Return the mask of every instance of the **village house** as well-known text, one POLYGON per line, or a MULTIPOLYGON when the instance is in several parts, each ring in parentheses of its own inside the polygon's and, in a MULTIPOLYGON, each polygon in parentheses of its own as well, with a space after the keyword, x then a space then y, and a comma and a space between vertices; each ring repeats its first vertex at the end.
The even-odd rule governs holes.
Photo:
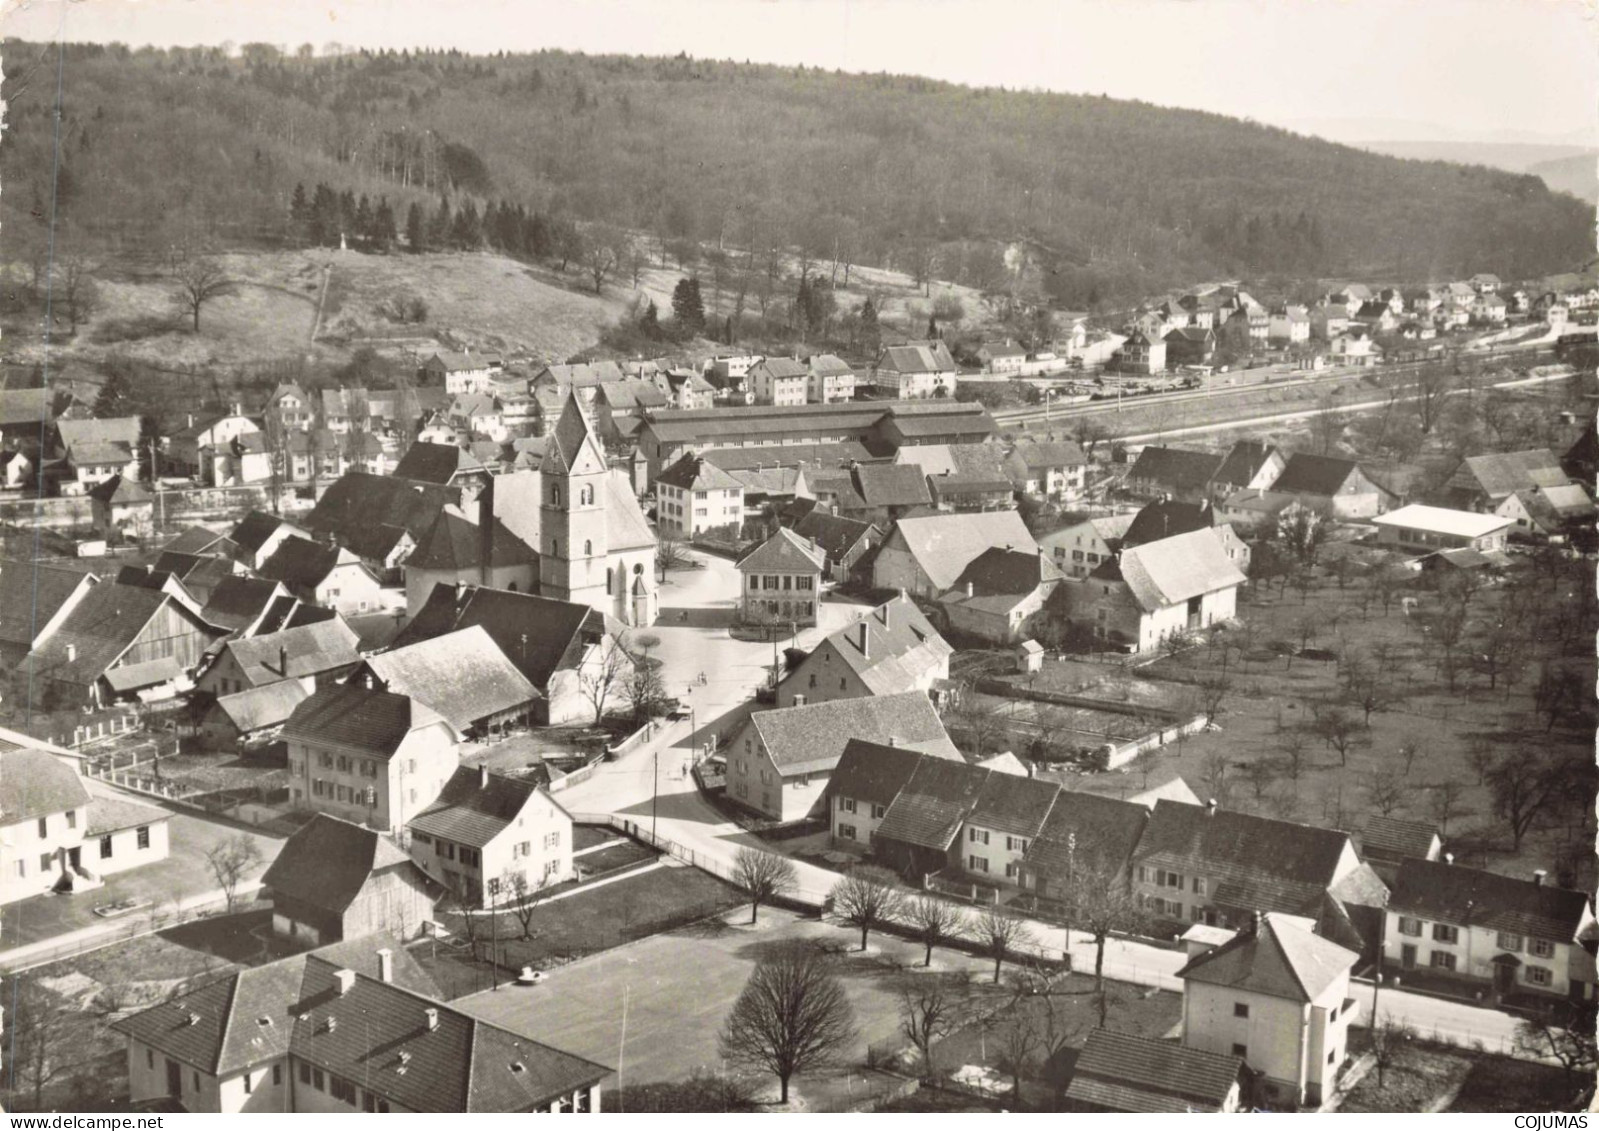
POLYGON ((1465 457, 1440 488, 1440 503, 1462 510, 1492 511, 1515 493, 1536 488, 1549 488, 1566 485, 1571 482, 1559 460, 1547 447, 1465 457))
POLYGON ((1465 548, 1486 552, 1504 550, 1513 520, 1496 515, 1446 509, 1419 504, 1411 504, 1371 519, 1377 530, 1377 545, 1420 552, 1465 548))
POLYGON ((1481 294, 1472 302, 1470 312, 1472 320, 1479 324, 1493 326, 1505 324, 1509 309, 1504 298, 1493 293, 1481 294))
POLYGON ((442 716, 458 734, 479 737, 527 723, 534 715, 539 692, 503 653, 482 626, 471 626, 366 657, 350 681, 363 684, 370 675, 374 687, 411 698, 442 716))
POLYGON ((736 731, 727 753, 727 797, 769 819, 785 822, 800 820, 809 815, 821 799, 831 773, 850 739, 856 738, 882 745, 902 746, 959 762, 963 759, 950 740, 927 694, 913 691, 893 695, 846 699, 754 712, 736 731))
MULTIPOLYGON (((874 463, 855 466, 848 474, 860 503, 858 507, 851 506, 847 500, 848 496, 841 496, 835 504, 839 514, 884 525, 919 509, 931 507, 934 501, 927 476, 917 464, 888 464, 874 463)), ((1001 479, 1001 484, 1008 493, 1009 483, 1001 479)))
POLYGON ((909 344, 885 348, 873 368, 872 381, 879 394, 894 399, 954 398, 957 384, 957 366, 947 346, 941 341, 909 342, 909 344))
POLYGON ((905 517, 899 520, 878 551, 873 567, 873 587, 903 591, 933 599, 952 587, 964 569, 984 551, 995 546, 1035 554, 1039 548, 1019 515, 1013 510, 905 517))
POLYGON ((706 410, 712 408, 717 390, 697 372, 673 368, 667 371, 663 378, 670 408, 681 410, 706 410))
POLYGON ((1064 577, 1042 546, 1032 552, 991 547, 969 563, 949 589, 939 597, 939 605, 951 631, 959 632, 991 644, 1010 644, 1031 638, 1064 577))
POLYGON ((208 750, 235 753, 267 744, 274 740, 297 706, 311 694, 296 680, 282 680, 216 697, 201 717, 198 734, 203 747, 208 750))
POLYGON ((1551 886, 1542 870, 1525 879, 1455 865, 1447 854, 1442 861, 1411 858, 1400 861, 1388 907, 1383 950, 1383 965, 1402 985, 1410 971, 1425 971, 1431 982, 1417 974, 1418 985, 1454 985, 1462 995, 1491 996, 1495 1004, 1509 996, 1590 1001, 1595 997, 1594 947, 1599 935, 1588 894, 1551 886))
POLYGON ((1595 514, 1595 504, 1581 485, 1571 483, 1544 488, 1536 487, 1518 491, 1504 499, 1494 510, 1495 514, 1511 520, 1514 525, 1511 534, 1527 538, 1558 539, 1591 522, 1595 514))
POLYGON ((745 508, 743 484, 721 468, 695 455, 686 454, 654 480, 657 502, 657 528, 662 535, 690 540, 702 533, 731 527, 736 532, 742 523, 745 508))
POLYGON ((283 541, 291 537, 309 538, 307 530, 278 516, 253 509, 230 530, 227 539, 232 546, 236 561, 252 572, 258 571, 266 560, 272 556, 283 541))
POLYGON ((1026 848, 1018 870, 1019 882, 1046 906, 1070 907, 1075 886, 1111 884, 1124 888, 1130 883, 1129 863, 1146 824, 1153 801, 1113 798, 1062 786, 1037 833, 1026 848))
POLYGON ((1298 452, 1291 456, 1270 489, 1273 494, 1291 496, 1308 509, 1339 521, 1370 519, 1385 512, 1396 499, 1394 493, 1372 480, 1355 461, 1298 452))
POLYGON ((1241 490, 1270 488, 1286 465, 1287 457, 1276 447, 1260 441, 1238 440, 1229 450, 1207 484, 1207 491, 1212 502, 1218 502, 1241 490))
POLYGON ((778 685, 776 702, 780 708, 841 699, 900 694, 909 691, 931 692, 936 682, 948 678, 952 649, 910 599, 901 595, 870 611, 825 637, 778 685))
POLYGON ((809 368, 793 358, 767 357, 750 368, 748 372, 748 381, 757 405, 793 406, 807 404, 807 389, 810 379, 809 368))
MULTIPOLYGON (((942 511, 978 511, 1014 508, 1016 504, 1011 475, 1005 464, 1004 449, 995 444, 929 444, 901 449, 895 456, 895 467, 917 467, 924 478, 930 501, 942 511)), ((912 506, 909 500, 918 496, 906 476, 901 507, 912 506)), ((870 473, 886 479, 893 474, 873 468, 870 473)), ((861 476, 864 485, 868 478, 861 476)))
POLYGON ((1163 340, 1167 348, 1167 358, 1169 366, 1208 366, 1212 364, 1217 346, 1216 332, 1207 327, 1191 326, 1169 330, 1163 340))
POLYGON ((126 1037, 130 1090, 134 1104, 169 1103, 187 1112, 438 1112, 597 1112, 601 1107, 600 1084, 612 1070, 473 1017, 439 1000, 437 989, 408 951, 380 935, 234 972, 159 1004, 115 1021, 113 1028, 126 1037))
POLYGON ((832 514, 814 509, 793 524, 794 532, 821 549, 824 555, 825 576, 834 583, 846 583, 852 579, 852 572, 858 562, 882 541, 881 531, 875 524, 832 514))
POLYGON ((1080 446, 1072 441, 1040 441, 1026 440, 1017 443, 1005 457, 1005 467, 1010 476, 1012 487, 1020 493, 1061 501, 1072 501, 1080 497, 1085 489, 1088 459, 1080 446))
POLYGON ((314 425, 314 415, 310 399, 297 383, 282 383, 276 387, 265 403, 263 417, 275 419, 284 431, 302 431, 314 425))
POLYGON ((1099 641, 1138 652, 1157 647, 1170 636, 1200 630, 1235 617, 1237 589, 1247 580, 1214 530, 1204 529, 1121 550, 1112 560, 1104 561, 1067 594, 1068 619, 1099 641))
POLYGON ((1352 331, 1357 328, 1364 329, 1370 336, 1381 336, 1393 334, 1399 327, 1400 319, 1387 303, 1371 300, 1362 303, 1358 309, 1351 313, 1348 329, 1352 331))
POLYGON ((13 671, 24 657, 57 629, 100 578, 94 573, 45 560, 0 558, 0 669, 13 671))
POLYGON ((1133 496, 1148 498, 1171 498, 1179 501, 1196 502, 1208 495, 1211 482, 1224 465, 1227 457, 1216 453, 1158 446, 1144 447, 1125 476, 1122 487, 1133 496))
POLYGON ((291 536, 280 543, 272 555, 264 561, 257 572, 262 579, 279 582, 296 598, 348 616, 383 609, 383 601, 380 581, 355 553, 334 544, 291 536))
POLYGON ((435 801, 409 821, 411 858, 426 872, 470 907, 504 906, 572 877, 573 817, 533 780, 492 773, 484 766, 458 766, 435 801))
POLYGON ((253 420, 243 415, 241 406, 235 405, 229 413, 198 419, 189 414, 186 426, 167 437, 163 452, 163 466, 174 473, 191 477, 206 485, 225 483, 230 477, 226 469, 230 445, 234 440, 261 432, 260 426, 253 420))
POLYGON ((58 419, 54 426, 64 455, 59 463, 45 466, 47 477, 55 483, 57 492, 65 497, 86 495, 92 487, 118 476, 131 481, 138 478, 138 453, 140 426, 137 416, 116 418, 58 419))
POLYGON ((1437 860, 1443 847, 1437 829, 1429 823, 1391 816, 1373 814, 1367 817, 1359 837, 1359 850, 1361 857, 1386 884, 1393 885, 1400 864, 1406 859, 1437 860))
POLYGON ((284 681, 293 681, 308 693, 338 680, 360 663, 356 633, 336 614, 328 619, 227 641, 195 681, 196 692, 219 697, 284 681))
POLYGON ((1268 341, 1277 345, 1294 345, 1309 342, 1311 327, 1309 315, 1305 307, 1291 304, 1274 308, 1269 314, 1268 341))
POLYGON ((1146 331, 1139 329, 1130 334, 1123 342, 1114 357, 1119 371, 1147 374, 1163 373, 1167 366, 1167 343, 1157 330, 1146 331))
MULTIPOLYGON (((989 879, 993 873, 989 856, 991 832, 967 823, 990 780, 1029 783, 1030 779, 1001 774, 957 760, 923 758, 888 807, 872 835, 871 854, 889 868, 921 886, 937 875, 949 880, 972 873, 989 879)), ((1025 831, 1036 831, 1057 787, 1038 781, 1029 792, 1028 806, 1010 819, 997 822, 1013 828, 1020 823, 1025 831)), ((1020 857, 1025 836, 1002 839, 1003 852, 1010 858, 1020 857)))
POLYGON ((91 524, 96 533, 106 537, 136 537, 150 532, 153 527, 154 502, 155 496, 151 489, 131 476, 117 473, 92 485, 87 492, 91 509, 91 524))
POLYGON ((436 351, 419 367, 418 378, 425 383, 442 384, 449 395, 487 392, 494 381, 503 371, 503 359, 494 354, 474 353, 470 350, 454 351, 441 349, 436 351))
POLYGON ((535 588, 539 574, 536 551, 510 531, 497 515, 475 523, 451 507, 442 508, 431 528, 420 535, 416 546, 406 555, 403 565, 407 615, 414 616, 437 585, 478 584, 514 592, 528 592, 535 588))
POLYGON ((1113 558, 1136 515, 1129 513, 1089 518, 1040 536, 1037 543, 1049 553, 1056 567, 1069 577, 1080 579, 1087 576, 1103 561, 1113 558))
POLYGON ((787 624, 809 626, 817 623, 825 555, 819 547, 787 528, 779 528, 770 538, 745 553, 734 565, 741 578, 740 617, 753 624, 787 624))
MULTIPOLYGON (((1332 364, 1347 367, 1368 367, 1375 363, 1380 355, 1372 338, 1368 333, 1352 331, 1335 336, 1329 343, 1328 351, 1332 364)), ((1382 331, 1389 334, 1397 327, 1382 331)))
POLYGON ((813 355, 807 359, 807 398, 810 403, 821 404, 842 403, 852 401, 855 395, 856 379, 853 368, 834 354, 813 355))
POLYGON ((324 813, 317 813, 286 840, 260 881, 273 906, 273 933, 303 945, 318 946, 376 935, 389 936, 402 943, 420 936, 443 892, 391 838, 380 831, 324 813))
POLYGON ((827 790, 831 847, 864 853, 870 851, 876 832, 889 806, 901 792, 924 757, 920 751, 904 747, 884 745, 851 738, 846 745, 833 772, 827 790))
POLYGON ((17 450, 0 450, 0 490, 11 492, 20 492, 33 486, 37 467, 36 455, 17 450))
POLYGON ((471 585, 457 587, 438 585, 415 616, 409 620, 392 642, 396 649, 471 627, 481 627, 503 654, 541 695, 534 707, 536 723, 550 726, 593 721, 594 707, 582 690, 582 677, 617 665, 612 652, 621 653, 619 685, 631 667, 622 641, 627 627, 586 605, 471 585))
POLYGON ((439 714, 408 697, 353 683, 322 687, 297 707, 281 732, 287 744, 291 804, 322 812, 396 835, 414 815, 431 803, 457 765, 457 734, 439 714))
POLYGON ((1232 1113, 1247 1109, 1252 1095, 1252 1074, 1240 1057, 1189 1048, 1175 1042, 1097 1028, 1089 1033, 1073 1067, 1064 1094, 1064 1111, 1161 1114, 1232 1113))
POLYGON ((1020 373, 1027 358, 1027 350, 1008 339, 1001 342, 994 341, 982 343, 977 352, 977 357, 985 372, 990 374, 1015 376, 1020 373))
POLYGON ((1195 956, 1177 973, 1183 980, 1183 1044, 1185 1048, 1238 1057, 1258 1076, 1258 1102, 1277 1108, 1318 1107, 1334 1092, 1348 1057, 1348 1027, 1359 1014, 1359 1005, 1350 995, 1350 972, 1359 960, 1358 953, 1312 932, 1289 915, 1257 914, 1232 939, 1195 956))
POLYGON ((1309 317, 1313 337, 1326 343, 1344 333, 1348 328, 1350 311, 1348 305, 1330 298, 1314 305, 1311 309, 1309 317))

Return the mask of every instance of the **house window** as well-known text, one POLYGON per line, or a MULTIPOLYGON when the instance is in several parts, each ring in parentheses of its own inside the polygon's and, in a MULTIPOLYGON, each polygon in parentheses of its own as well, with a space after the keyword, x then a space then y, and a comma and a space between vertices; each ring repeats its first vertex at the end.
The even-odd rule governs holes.
POLYGON ((841 797, 839 800, 839 807, 842 812, 854 813, 857 811, 856 802, 853 798, 841 797))
POLYGON ((1005 874, 1008 879, 1013 879, 1018 875, 1019 869, 1017 864, 1012 862, 1005 865, 1005 874))
POLYGON ((979 843, 985 845, 989 845, 989 834, 986 830, 982 830, 975 828, 969 828, 969 841, 972 843, 979 843))
POLYGON ((1453 945, 1458 943, 1459 932, 1457 927, 1448 924, 1436 923, 1432 929, 1432 940, 1453 945))
POLYGON ((857 839, 857 832, 856 827, 852 824, 841 824, 839 827, 839 835, 843 838, 853 840, 857 839))
POLYGON ((246 1071, 242 1076, 243 1089, 245 1094, 248 1095, 253 1093, 253 1085, 252 1074, 246 1071))
POLYGON ((298 1065, 299 1070, 298 1074, 300 1083, 309 1085, 311 1080, 310 1067, 307 1063, 303 1062, 298 1065))
POLYGON ((41 872, 48 873, 52 871, 53 863, 53 854, 45 853, 40 855, 40 868, 41 872))
POLYGON ((48 828, 47 817, 40 817, 37 822, 38 836, 42 839, 48 837, 48 828))
POLYGON ((1530 939, 1528 947, 1528 953, 1534 956, 1548 958, 1553 956, 1555 952, 1555 946, 1552 941, 1545 939, 1530 939))
POLYGON ((1523 946, 1523 935, 1500 931, 1497 935, 1497 943, 1500 948, 1508 951, 1519 952, 1523 946))
POLYGON ((985 874, 989 872, 989 864, 986 858, 974 855, 969 855, 968 860, 968 870, 975 872, 981 872, 985 874))
POLYGON ((1233 1015, 1236 1018, 1248 1018, 1250 1011, 1247 1003, 1238 1002, 1234 1004, 1233 1015))
POLYGON ((1013 852, 1026 852, 1029 845, 1028 839, 1021 837, 1007 836, 1006 841, 1007 850, 1013 852))
POLYGON ((332 1097, 355 1107, 357 1101, 355 1086, 350 1082, 338 1076, 334 1075, 329 1078, 329 1092, 332 1097))
POLYGON ((1451 971, 1456 970, 1456 957, 1452 952, 1434 950, 1430 954, 1430 965, 1435 968, 1451 971))
POLYGON ((1192 881, 1192 890, 1195 895, 1206 895, 1206 880, 1201 877, 1194 877, 1192 881))
POLYGON ((111 835, 104 835, 99 840, 99 858, 106 859, 111 857, 113 853, 113 839, 111 835))
POLYGON ((76 813, 72 810, 68 810, 65 815, 67 828, 70 830, 77 829, 76 813))
POLYGON ((886 813, 886 806, 879 804, 873 804, 871 813, 872 819, 882 819, 886 813))
POLYGON ((558 830, 545 835, 543 839, 543 847, 546 849, 552 849, 557 847, 560 842, 560 834, 558 830))
POLYGON ((274 1087, 280 1086, 282 1082, 282 1068, 281 1064, 274 1064, 272 1068, 272 1082, 274 1087))
POLYGON ((1401 935, 1419 937, 1423 934, 1423 924, 1421 920, 1415 918, 1400 916, 1398 922, 1398 930, 1401 935))
POLYGON ((1538 986, 1548 986, 1552 984, 1552 972, 1547 968, 1529 965, 1525 969, 1525 979, 1527 983, 1538 986))
POLYGON ((1234 1043, 1232 1046, 1232 1054, 1241 1058, 1247 1058, 1247 1045, 1243 1043, 1234 1043))

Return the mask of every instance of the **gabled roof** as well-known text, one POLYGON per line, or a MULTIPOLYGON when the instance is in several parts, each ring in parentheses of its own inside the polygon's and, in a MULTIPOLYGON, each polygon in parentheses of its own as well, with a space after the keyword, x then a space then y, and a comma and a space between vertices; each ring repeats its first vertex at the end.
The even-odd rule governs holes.
POLYGON ((915 749, 947 759, 961 759, 927 695, 917 690, 898 694, 841 700, 754 712, 749 720, 778 769, 790 775, 832 769, 851 738, 915 749))
POLYGON ((1062 789, 1026 855, 1025 864, 1029 871, 1053 883, 1063 883, 1075 868, 1087 868, 1107 877, 1118 876, 1135 850, 1149 816, 1149 809, 1136 803, 1069 789, 1062 789))
POLYGON ((1149 480, 1166 489, 1179 492, 1203 490, 1221 466, 1225 457, 1215 453, 1153 446, 1144 448, 1127 474, 1128 480, 1149 480))
POLYGON ((0 744, 0 827, 88 807, 91 798, 80 774, 62 758, 47 750, 5 742, 0 744))
POLYGON ((582 658, 579 646, 585 639, 597 643, 610 631, 604 615, 588 606, 550 598, 469 585, 458 589, 448 584, 437 584, 422 607, 394 639, 396 649, 472 626, 482 626, 503 654, 524 674, 535 688, 543 689, 562 665, 574 665, 582 658))
POLYGON ((983 342, 980 348, 982 352, 986 352, 990 358, 1020 358, 1025 359, 1027 355, 1026 349, 1012 342, 1006 341, 1004 342, 983 342))
POLYGON ((341 544, 366 559, 385 559, 405 534, 414 541, 433 524, 440 509, 458 501, 458 489, 351 470, 332 483, 303 521, 308 530, 330 534, 341 544))
POLYGON ((1200 983, 1247 990, 1304 1003, 1313 1001, 1359 960, 1360 954, 1311 932, 1282 915, 1267 912, 1225 944, 1193 957, 1178 973, 1178 977, 1200 983))
POLYGON ((1378 854, 1388 857, 1403 857, 1428 858, 1438 846, 1438 831, 1433 825, 1424 822, 1374 814, 1367 819, 1360 837, 1363 854, 1378 854))
POLYGON ((1138 860, 1158 859, 1174 863, 1187 862, 1219 880, 1216 900, 1254 909, 1296 912, 1331 885, 1350 838, 1344 832, 1222 809, 1212 809, 1163 799, 1157 801, 1136 851, 1138 860))
POLYGON ((51 390, 47 388, 15 388, 5 387, 0 389, 0 426, 38 425, 53 421, 51 407, 51 390))
POLYGON ((980 793, 991 778, 998 776, 1010 782, 1017 779, 960 761, 927 758, 918 763, 909 779, 888 808, 874 835, 875 840, 888 840, 940 851, 946 851, 977 803, 980 793))
MULTIPOLYGON (((504 654, 483 627, 474 625, 366 658, 363 669, 373 674, 384 689, 416 699, 449 721, 457 731, 465 732, 477 722, 524 707, 541 697, 539 692, 504 654)), ((358 672, 354 678, 358 682, 363 676, 358 672)))
POLYGON ((179 615, 199 626, 199 618, 159 589, 110 582, 92 586, 55 631, 27 656, 24 663, 30 673, 65 682, 86 685, 94 682, 131 647, 137 637, 168 601, 179 615))
POLYGON ((967 819, 972 824, 1003 833, 1031 839, 1039 835, 1060 792, 1060 787, 1052 782, 1006 773, 990 773, 977 795, 967 819))
POLYGON ((999 546, 1037 553, 1037 544, 1016 511, 1003 510, 978 513, 943 514, 901 518, 891 539, 900 538, 936 588, 941 590, 949 588, 969 563, 990 547, 999 546))
POLYGON ((1296 452, 1289 457, 1283 471, 1271 487, 1272 492, 1314 496, 1334 496, 1359 469, 1355 461, 1301 452, 1296 452))
POLYGON ((356 664, 360 661, 356 635, 341 617, 335 616, 330 619, 227 642, 224 648, 241 668, 247 681, 254 685, 323 674, 356 664))
MULTIPOLYGON (((135 416, 113 418, 78 418, 57 420, 55 426, 62 445, 70 449, 86 444, 119 444, 130 448, 138 442, 140 431, 139 419, 135 416)), ((3 395, 7 399, 18 394, 8 391, 3 395)))
POLYGON ((1484 494, 1495 499, 1534 487, 1549 487, 1567 484, 1570 480, 1551 451, 1545 448, 1467 457, 1446 483, 1446 489, 1480 490, 1484 494))
POLYGON ((902 596, 890 600, 833 632, 818 645, 818 649, 827 648, 861 679, 873 695, 882 696, 910 690, 919 686, 930 668, 953 653, 953 649, 938 633, 910 598, 902 596), (866 634, 864 651, 862 647, 862 631, 866 634))
POLYGON ((456 351, 441 349, 435 351, 430 360, 437 360, 446 372, 453 372, 483 370, 502 364, 502 359, 496 354, 473 353, 469 351, 456 351))
POLYGON ((484 471, 483 465, 466 451, 456 446, 420 441, 411 443, 392 473, 395 478, 442 485, 449 484, 457 474, 484 471))
POLYGON ((835 355, 831 354, 820 354, 812 356, 807 359, 807 367, 810 374, 822 377, 853 375, 854 371, 850 365, 835 355))
POLYGON ((323 582, 337 566, 355 561, 354 555, 335 544, 318 542, 296 536, 291 536, 284 539, 258 569, 259 576, 264 579, 282 582, 292 590, 297 589, 311 590, 323 582))
POLYGON ((293 531, 299 532, 299 528, 275 515, 253 509, 233 527, 227 538, 242 552, 251 555, 256 554, 279 529, 286 525, 293 531))
POLYGON ((828 791, 832 796, 850 798, 860 803, 887 806, 894 800, 925 755, 915 750, 851 738, 847 743, 829 780, 828 791))
MULTIPOLYGON (((407 568, 458 572, 482 568, 482 530, 452 507, 442 509, 431 527, 417 539, 417 545, 404 561, 407 568)), ((489 566, 498 567, 537 563, 537 552, 507 529, 501 519, 493 517, 489 566)))
POLYGON ((1246 579, 1226 553, 1218 536, 1212 529, 1202 529, 1122 550, 1118 556, 1101 564, 1089 575, 1095 579, 1124 581, 1144 611, 1152 612, 1204 594, 1243 584, 1246 579))
POLYGON ((411 732, 444 721, 439 715, 424 705, 405 696, 352 684, 322 687, 297 707, 284 727, 283 736, 313 743, 328 743, 357 749, 384 757, 391 756, 411 732))
POLYGON ((243 735, 284 724, 299 704, 310 696, 298 680, 278 680, 242 691, 218 697, 213 706, 243 735))
POLYGON ((620 367, 613 361, 602 360, 593 362, 549 365, 535 375, 534 381, 551 380, 563 390, 571 388, 589 388, 604 384, 622 381, 625 377, 620 367))
POLYGON ((1076 1061, 1064 1096, 1070 1101, 1118 1112, 1174 1114, 1221 1110, 1246 1068, 1240 1057, 1186 1047, 1178 1043, 1100 1029, 1091 1031, 1076 1061))
POLYGON ((925 473, 917 465, 867 464, 853 468, 853 477, 861 498, 868 507, 912 506, 930 504, 932 500, 925 473))
POLYGON ((877 527, 870 523, 814 510, 797 521, 793 528, 796 533, 820 546, 829 557, 839 558, 877 527))
POLYGON ((753 381, 757 372, 763 372, 773 379, 801 379, 809 376, 809 369, 798 361, 791 358, 769 357, 750 367, 748 379, 753 381))
MULTIPOLYGON (((486 845, 514 822, 535 795, 542 794, 544 800, 562 812, 561 807, 531 779, 510 777, 492 773, 474 766, 459 766, 445 784, 436 800, 410 821, 409 827, 415 831, 480 848, 486 845)), ((527 834, 528 840, 543 835, 541 830, 531 829, 527 834)))
POLYGON ((230 575, 219 580, 202 611, 202 616, 209 624, 232 631, 238 631, 255 622, 274 600, 284 595, 285 591, 278 582, 239 575, 230 575))
POLYGON ((1088 463, 1087 457, 1079 445, 1071 441, 1021 441, 1010 452, 1010 460, 1028 471, 1038 471, 1058 467, 1079 466, 1088 463))
POLYGON ((878 361, 877 368, 905 374, 944 372, 954 372, 957 368, 946 346, 941 342, 888 346, 878 361))
POLYGON ((1198 530, 1206 530, 1216 525, 1214 509, 1206 498, 1194 503, 1163 499, 1149 503, 1137 513, 1123 535, 1123 547, 1131 547, 1198 530))
POLYGON ((1242 488, 1247 486, 1261 470, 1276 451, 1275 447, 1261 441, 1241 440, 1234 443, 1212 476, 1212 483, 1242 488))
POLYGON ((417 869, 406 852, 384 833, 320 812, 288 838, 262 878, 263 886, 315 907, 340 915, 349 908, 373 873, 394 869, 417 869))
POLYGON ((113 504, 137 504, 151 501, 154 497, 150 489, 136 480, 125 476, 119 473, 95 485, 88 493, 91 498, 104 503, 113 504))
POLYGON ((556 426, 547 438, 544 459, 544 467, 559 472, 593 472, 605 470, 607 464, 580 397, 569 391, 556 426))
POLYGON ((191 525, 184 528, 176 537, 162 545, 162 552, 169 552, 193 554, 218 553, 223 552, 228 548, 230 541, 226 535, 219 534, 199 525, 191 525))
POLYGON ((737 559, 736 568, 743 573, 776 572, 821 572, 826 558, 820 548, 792 530, 780 527, 773 535, 737 559))
POLYGON ((683 456, 657 477, 656 483, 684 490, 737 490, 743 485, 725 470, 697 455, 690 453, 683 456))
POLYGON ((31 647, 37 634, 49 623, 82 586, 92 586, 98 582, 97 576, 77 569, 42 561, 0 558, 0 641, 26 649, 31 647))
POLYGON ((1590 898, 1586 893, 1438 861, 1408 858, 1400 862, 1390 902, 1392 910, 1428 920, 1480 927, 1563 942, 1572 942, 1590 917, 1590 898))
POLYGON ((794 467, 769 466, 762 468, 739 469, 728 472, 747 495, 790 496, 795 493, 798 481, 798 470, 794 467))
MULTIPOLYGON (((827 466, 814 467, 803 463, 798 467, 798 477, 803 479, 806 490, 818 498, 826 498, 836 506, 850 510, 863 509, 866 505, 857 488, 852 470, 827 466)), ((796 491, 799 485, 797 477, 796 491)))
POLYGON ((970 585, 973 597, 1010 596, 1031 595, 1041 584, 1062 579, 1063 574, 1043 552, 1029 552, 991 547, 970 562, 955 581, 951 591, 964 596, 965 587, 970 585))

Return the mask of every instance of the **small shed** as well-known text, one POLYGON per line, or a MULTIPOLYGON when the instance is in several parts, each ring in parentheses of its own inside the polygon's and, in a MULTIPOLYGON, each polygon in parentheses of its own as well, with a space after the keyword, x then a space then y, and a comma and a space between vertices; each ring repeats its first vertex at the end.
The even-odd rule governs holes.
POLYGON ((1036 640, 1028 639, 1017 645, 1014 653, 1016 662, 1016 671, 1023 673, 1037 673, 1041 671, 1045 654, 1045 650, 1036 640))

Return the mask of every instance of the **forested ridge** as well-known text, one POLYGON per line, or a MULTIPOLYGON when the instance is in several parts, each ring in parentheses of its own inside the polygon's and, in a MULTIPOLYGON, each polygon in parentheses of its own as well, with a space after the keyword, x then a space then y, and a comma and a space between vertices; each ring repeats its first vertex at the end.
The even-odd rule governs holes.
MULTIPOLYGON (((1005 247, 1025 246, 1052 301, 1078 309, 1215 276, 1350 276, 1421 280, 1492 271, 1511 279, 1562 270, 1585 259, 1592 240, 1593 208, 1547 189, 1536 176, 1383 156, 1223 116, 1095 97, 966 88, 914 77, 870 76, 678 58, 598 57, 549 52, 474 58, 453 52, 320 54, 248 44, 233 58, 214 48, 163 50, 9 43, 4 88, 10 126, 0 144, 0 216, 21 244, 50 210, 58 62, 64 91, 55 205, 71 240, 156 252, 182 228, 226 245, 290 243, 314 238, 294 200, 319 186, 383 219, 384 246, 404 247, 412 204, 429 231, 446 200, 453 215, 519 216, 492 229, 543 241, 537 254, 564 256, 562 234, 600 224, 713 247, 787 248, 813 260, 884 266, 990 289, 1006 285, 1005 247)), ((489 225, 468 226, 458 241, 453 223, 440 237, 456 247, 494 241, 489 225)))

